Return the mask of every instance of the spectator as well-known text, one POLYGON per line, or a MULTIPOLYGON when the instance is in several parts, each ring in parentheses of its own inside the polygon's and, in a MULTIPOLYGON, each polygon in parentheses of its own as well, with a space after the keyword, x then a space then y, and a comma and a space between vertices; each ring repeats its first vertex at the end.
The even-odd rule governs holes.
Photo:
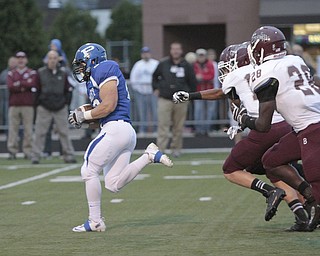
POLYGON ((40 156, 44 148, 45 137, 53 118, 56 128, 56 129, 60 137, 60 141, 62 148, 65 163, 75 163, 76 161, 74 157, 74 150, 68 134, 68 127, 69 127, 67 119, 68 115, 68 105, 70 104, 72 93, 72 88, 68 81, 68 75, 64 68, 58 66, 59 56, 56 51, 50 50, 47 55, 48 57, 48 65, 43 67, 38 70, 39 84, 39 93, 37 99, 38 107, 37 105, 35 128, 35 133, 32 150, 32 164, 39 164, 40 156))
MULTIPOLYGON (((197 81, 197 86, 196 91, 201 91, 211 89, 213 89, 214 67, 212 61, 209 61, 207 57, 207 51, 204 49, 198 49, 196 52, 197 57, 197 61, 193 64, 195 74, 197 81)), ((196 135, 207 135, 210 130, 210 124, 204 124, 203 121, 211 121, 214 114, 215 108, 215 101, 210 101, 194 100, 194 118, 197 123, 195 127, 196 131, 196 135)))
POLYGON ((10 155, 9 159, 16 159, 16 154, 19 150, 19 133, 20 123, 22 122, 24 128, 22 149, 26 158, 30 158, 32 145, 32 132, 34 116, 34 97, 33 93, 37 91, 36 71, 27 67, 28 60, 25 52, 20 51, 16 53, 17 63, 17 68, 8 72, 7 81, 9 96, 9 110, 8 117, 9 121, 8 136, 7 147, 10 155))
POLYGON ((139 128, 139 132, 142 136, 147 130, 147 122, 153 122, 152 132, 156 132, 157 114, 157 95, 153 94, 152 81, 152 75, 158 65, 159 61, 156 60, 151 57, 150 48, 148 47, 143 47, 141 50, 141 60, 137 61, 134 65, 131 72, 130 77, 130 83, 134 92, 135 100, 137 107, 139 120, 141 123, 139 128))
POLYGON ((174 93, 181 90, 188 91, 194 91, 196 87, 196 81, 194 72, 192 67, 183 57, 183 51, 181 43, 175 42, 170 44, 170 56, 162 60, 157 67, 153 75, 153 87, 155 94, 159 96, 158 101, 158 130, 157 143, 160 149, 163 151, 167 148, 169 141, 170 127, 172 123, 172 139, 170 147, 173 151, 173 156, 178 157, 180 156, 183 142, 182 137, 183 130, 188 108, 188 104, 174 104, 172 101, 172 97, 174 93))
POLYGON ((0 77, 0 100, 1 104, 0 109, 0 120, 2 125, 7 125, 8 123, 8 96, 7 79, 7 75, 9 71, 15 69, 17 65, 17 59, 15 56, 11 56, 8 60, 8 67, 1 72, 0 77))
MULTIPOLYGON (((221 88, 221 85, 218 78, 219 74, 217 59, 217 55, 216 50, 212 49, 208 49, 207 52, 209 61, 212 61, 214 69, 214 74, 213 85, 215 89, 221 88)), ((214 120, 218 120, 219 116, 219 103, 220 105, 221 101, 212 101, 214 102, 211 107, 212 107, 212 114, 211 119, 214 120)), ((219 130, 219 125, 214 125, 214 130, 219 130)))
MULTIPOLYGON (((62 48, 62 44, 60 40, 58 39, 52 39, 48 47, 50 52, 50 50, 52 50, 57 51, 59 55, 59 59, 58 64, 59 62, 60 66, 67 66, 68 64, 67 58, 65 53, 62 48)), ((46 55, 43 60, 44 64, 47 64, 48 62, 48 56, 46 55)))

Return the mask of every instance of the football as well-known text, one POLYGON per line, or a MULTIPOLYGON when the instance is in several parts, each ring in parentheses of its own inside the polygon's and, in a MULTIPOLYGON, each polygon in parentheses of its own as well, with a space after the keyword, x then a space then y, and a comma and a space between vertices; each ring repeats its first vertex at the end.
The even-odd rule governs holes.
MULTIPOLYGON (((80 106, 76 109, 79 110, 83 112, 90 110, 91 110, 94 108, 90 105, 92 104, 84 104, 80 106)), ((98 123, 99 121, 99 119, 92 119, 88 120, 86 120, 82 123, 92 124, 93 123, 98 123)))

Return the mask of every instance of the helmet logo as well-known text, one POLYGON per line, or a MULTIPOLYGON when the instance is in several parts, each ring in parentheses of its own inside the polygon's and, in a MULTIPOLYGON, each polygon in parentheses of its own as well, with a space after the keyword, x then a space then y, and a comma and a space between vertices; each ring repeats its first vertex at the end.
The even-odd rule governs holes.
POLYGON ((93 45, 89 45, 89 46, 81 50, 82 54, 83 52, 84 58, 89 59, 90 57, 90 53, 93 49, 94 51, 94 47, 93 45))
POLYGON ((264 42, 268 42, 270 39, 271 38, 267 35, 263 33, 259 34, 254 34, 252 37, 252 41, 256 41, 259 40, 264 42))

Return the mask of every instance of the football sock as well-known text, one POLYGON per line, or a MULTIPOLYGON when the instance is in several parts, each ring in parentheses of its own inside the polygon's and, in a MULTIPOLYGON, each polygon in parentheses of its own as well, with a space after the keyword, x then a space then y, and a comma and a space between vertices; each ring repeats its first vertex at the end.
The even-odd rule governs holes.
POLYGON ((96 222, 99 222, 101 218, 101 185, 99 177, 95 177, 89 180, 86 180, 85 185, 89 211, 89 219, 90 219, 96 222))
POLYGON ((312 190, 310 184, 309 184, 305 181, 303 181, 298 187, 298 189, 297 189, 301 195, 305 196, 304 197, 309 203, 315 201, 315 200, 312 194, 312 190))
POLYGON ((144 167, 150 163, 149 158, 147 154, 143 154, 143 155, 125 167, 121 172, 118 179, 117 185, 117 189, 119 190, 134 179, 144 167))
POLYGON ((256 178, 255 178, 252 183, 251 185, 251 189, 259 192, 262 194, 263 194, 263 196, 267 197, 267 192, 273 190, 274 188, 274 187, 256 178))
POLYGON ((308 221, 308 217, 305 211, 304 210, 302 203, 297 199, 294 200, 288 203, 288 205, 291 210, 294 214, 296 218, 304 222, 306 222, 308 221))

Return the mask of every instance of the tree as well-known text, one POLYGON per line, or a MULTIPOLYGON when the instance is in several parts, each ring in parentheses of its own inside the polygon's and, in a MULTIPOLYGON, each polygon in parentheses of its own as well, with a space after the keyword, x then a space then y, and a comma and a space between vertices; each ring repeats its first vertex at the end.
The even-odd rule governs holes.
POLYGON ((142 16, 141 5, 137 5, 133 4, 127 0, 122 0, 112 11, 111 17, 112 21, 111 25, 107 28, 106 33, 106 37, 108 40, 115 41, 128 40, 134 42, 133 48, 132 55, 131 53, 132 63, 133 63, 140 58, 140 49, 142 45, 142 16))
POLYGON ((5 0, 0 0, 0 36, 1 34, 0 47, 1 51, 0 58, 0 70, 6 68, 8 58, 13 55, 18 51, 24 51, 27 53, 30 67, 35 68, 39 67, 42 63, 42 59, 45 53, 47 37, 42 27, 42 16, 40 11, 33 0, 21 0, 17 1, 5 0))
POLYGON ((53 24, 51 32, 51 38, 56 38, 60 39, 62 43, 63 49, 66 53, 69 63, 73 60, 75 52, 79 47, 85 43, 89 42, 93 42, 101 44, 103 46, 105 46, 105 42, 99 35, 96 31, 97 21, 96 19, 92 17, 88 11, 84 11, 78 10, 69 4, 65 6, 56 18, 53 24))

